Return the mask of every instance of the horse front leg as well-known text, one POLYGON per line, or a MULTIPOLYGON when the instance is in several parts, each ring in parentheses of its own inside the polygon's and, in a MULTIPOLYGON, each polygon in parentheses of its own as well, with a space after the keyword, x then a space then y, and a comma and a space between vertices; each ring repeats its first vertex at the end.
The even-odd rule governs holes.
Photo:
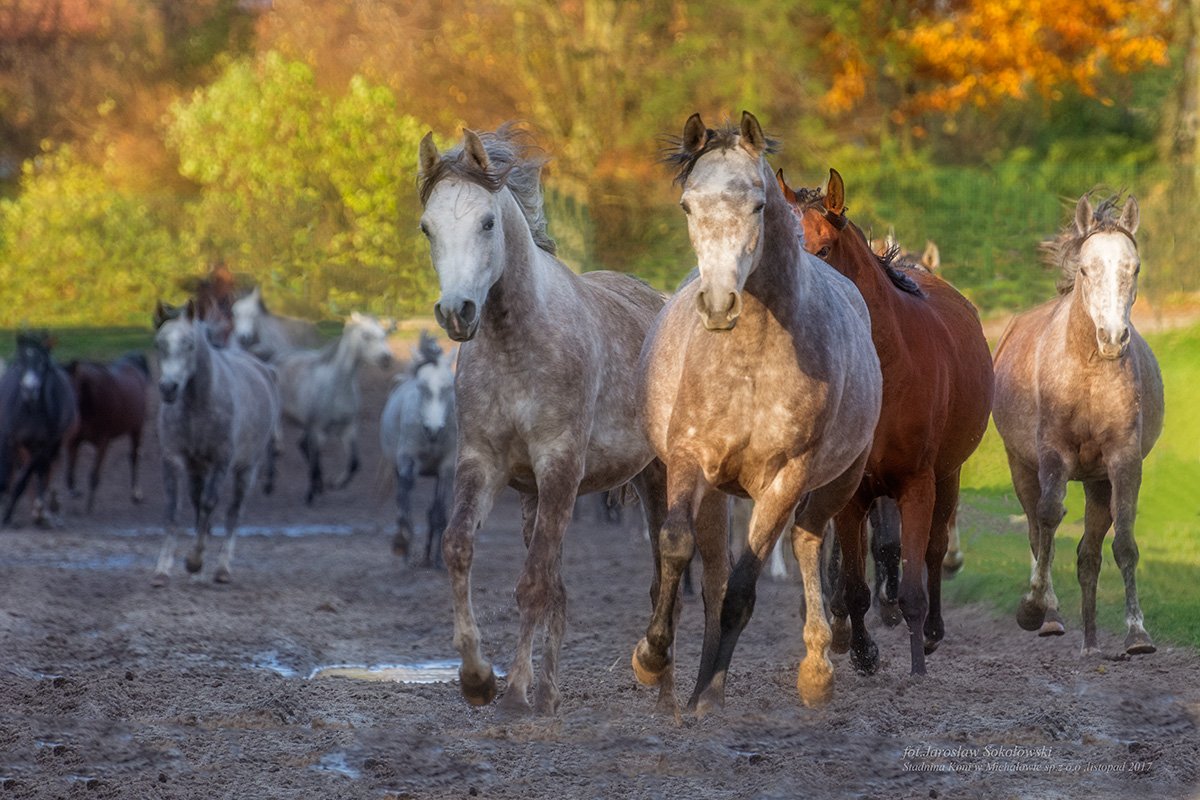
MULTIPOLYGON (((659 548, 657 544, 657 535, 662 529, 667 518, 667 477, 665 465, 656 458, 649 463, 631 482, 638 496, 643 512, 646 530, 655 532, 655 543, 652 547, 654 566, 650 595, 652 609, 657 605, 661 578, 661 561, 659 548)), ((657 707, 660 712, 678 716, 678 706, 675 695, 673 670, 666 670, 658 677, 659 695, 657 707)), ((676 602, 674 624, 678 623, 680 607, 676 602)), ((684 571, 685 583, 689 572, 684 571)))
MULTIPOLYGON (((411 495, 415 482, 415 463, 412 456, 400 456, 394 467, 394 476, 396 480, 397 525, 392 542, 392 549, 394 554, 401 557, 407 557, 414 534, 411 518, 411 495)), ((429 559, 427 554, 426 565, 429 559)))
POLYGON ((1026 630, 1037 631, 1040 636, 1061 635, 1066 631, 1059 609, 1059 603, 1053 587, 1051 570, 1054 556, 1055 534, 1066 512, 1064 501, 1066 493, 1068 468, 1064 458, 1050 449, 1040 454, 1036 475, 1032 475, 1032 470, 1024 469, 1020 472, 1022 485, 1018 487, 1018 470, 1013 468, 1014 486, 1030 520, 1030 535, 1033 560, 1031 567, 1030 590, 1023 598, 1017 612, 1018 624, 1026 630))
POLYGON ((131 486, 131 501, 135 504, 140 505, 143 501, 144 497, 139 478, 139 458, 141 439, 141 430, 136 430, 130 437, 130 464, 131 486))
POLYGON ((951 515, 949 522, 948 545, 946 553, 942 563, 942 577, 947 580, 954 578, 961 570, 965 562, 965 558, 962 551, 960 533, 957 523, 957 508, 955 508, 951 515))
POLYGON ((496 679, 492 666, 482 655, 479 631, 472 604, 470 576, 476 532, 490 510, 496 494, 502 486, 503 475, 485 459, 468 456, 459 460, 454 495, 454 508, 443 539, 443 553, 451 583, 454 614, 454 644, 461 656, 460 685, 464 698, 474 706, 486 705, 493 700, 497 692, 496 679))
POLYGON ((88 514, 93 513, 96 492, 99 484, 101 471, 109 442, 108 438, 101 438, 95 445, 95 454, 91 472, 89 476, 88 492, 86 504, 86 509, 88 514))
POLYGON ((632 667, 637 681, 646 686, 660 685, 659 708, 665 712, 677 713, 674 696, 674 666, 673 661, 676 625, 679 615, 679 591, 681 579, 690 562, 695 549, 694 512, 698 488, 704 480, 699 466, 685 456, 666 466, 665 514, 659 528, 649 530, 656 569, 651 585, 652 614, 645 635, 636 645, 632 657, 632 667))
POLYGON ((81 442, 78 438, 73 438, 67 445, 66 485, 67 491, 70 497, 75 498, 79 497, 81 493, 77 489, 75 480, 78 452, 81 442))
POLYGON ((841 551, 840 591, 835 595, 831 606, 833 617, 831 649, 835 652, 850 652, 852 665, 861 675, 872 675, 878 669, 878 649, 865 626, 865 618, 871 603, 871 593, 865 577, 866 559, 866 529, 867 507, 872 499, 860 497, 850 500, 835 518, 836 538, 841 551))
POLYGON ((166 585, 174 560, 177 529, 178 488, 179 472, 177 464, 164 458, 163 465, 163 481, 165 496, 165 518, 164 522, 165 536, 159 555, 152 583, 155 588, 166 585))
POLYGON ((186 570, 192 574, 199 573, 202 568, 203 555, 212 527, 212 514, 217 504, 219 486, 227 468, 223 465, 210 467, 206 470, 195 470, 191 476, 191 485, 192 501, 196 510, 196 540, 194 550, 190 553, 185 562, 186 570))
POLYGON ((1097 584, 1102 562, 1103 541, 1112 523, 1112 487, 1108 479, 1084 482, 1086 502, 1085 511, 1084 532, 1077 546, 1077 578, 1081 588, 1081 603, 1084 638, 1082 655, 1099 654, 1096 632, 1096 596, 1097 584))
POLYGON ((338 480, 335 485, 339 489, 345 488, 360 468, 360 462, 357 438, 357 428, 355 424, 351 423, 342 430, 340 437, 347 460, 345 472, 338 480))
POLYGON ((26 487, 34 469, 35 461, 31 456, 28 462, 23 466, 11 491, 7 507, 4 515, 3 522, 5 526, 10 525, 14 514, 15 508, 26 487))
POLYGON ((899 593, 900 608, 909 629, 910 643, 911 673, 915 675, 925 674, 925 625, 929 610, 927 555, 936 497, 935 482, 931 472, 911 478, 900 490, 898 500, 901 517, 901 579, 899 593))
POLYGON ((306 498, 306 505, 312 506, 316 497, 324 491, 324 484, 320 460, 320 455, 323 444, 323 435, 313 427, 309 427, 305 432, 300 441, 300 448, 309 467, 309 486, 306 498))
POLYGON ((903 618, 898 604, 901 551, 901 525, 898 507, 891 497, 876 498, 868 514, 871 531, 871 550, 875 572, 875 599, 881 621, 888 627, 895 627, 903 618))
POLYGON ((561 451, 535 460, 534 469, 538 489, 536 516, 523 570, 516 587, 516 596, 520 619, 517 647, 502 703, 508 710, 528 711, 527 689, 532 679, 532 651, 534 635, 545 624, 541 669, 535 696, 535 706, 539 713, 552 714, 558 709, 560 697, 557 681, 558 662, 566 627, 566 590, 561 576, 562 546, 567 526, 570 521, 584 468, 582 458, 572 453, 561 451))
POLYGON ((1131 655, 1152 653, 1157 650, 1144 626, 1144 619, 1138 598, 1135 573, 1139 558, 1139 552, 1134 535, 1134 529, 1142 472, 1142 461, 1135 453, 1130 459, 1110 471, 1112 486, 1112 513, 1114 532, 1112 548, 1114 557, 1120 569, 1125 587, 1127 634, 1125 640, 1126 653, 1131 655))
POLYGON ((253 467, 239 466, 234 469, 233 478, 232 499, 226 513, 225 528, 226 534, 213 579, 215 583, 229 583, 231 579, 231 564, 234 553, 236 536, 240 513, 247 491, 254 481, 255 471, 253 467))

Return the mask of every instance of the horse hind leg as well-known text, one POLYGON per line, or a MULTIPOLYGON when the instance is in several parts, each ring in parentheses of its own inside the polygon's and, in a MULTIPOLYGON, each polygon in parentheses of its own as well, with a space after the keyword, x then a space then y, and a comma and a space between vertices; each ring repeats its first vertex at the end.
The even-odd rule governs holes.
MULTIPOLYGON (((411 519, 411 495, 415 482, 415 465, 411 457, 402 457, 399 463, 394 466, 394 474, 396 482, 397 526, 392 542, 392 550, 395 555, 403 558, 408 556, 410 545, 414 537, 414 532, 411 519)), ((429 560, 427 552, 426 565, 429 560)))
POLYGON ((1078 544, 1076 571, 1081 590, 1081 611, 1084 639, 1082 649, 1082 655, 1099 654, 1096 631, 1096 594, 1098 578, 1101 569, 1103 541, 1112 523, 1111 505, 1112 487, 1108 480, 1084 482, 1086 503, 1085 508, 1084 533, 1078 544))
POLYGON ((341 434, 341 439, 347 459, 346 470, 334 485, 340 490, 346 487, 360 468, 360 461, 357 440, 357 431, 354 425, 348 425, 341 434))
POLYGON ((1114 557, 1121 572, 1125 588, 1127 633, 1125 640, 1126 653, 1132 655, 1153 653, 1157 649, 1145 628, 1136 587, 1136 569, 1139 559, 1139 552, 1134 535, 1134 524, 1141 479, 1141 463, 1138 459, 1133 465, 1117 469, 1112 477, 1113 493, 1113 515, 1115 533, 1112 548, 1114 557))
POLYGON ((95 450, 95 455, 91 472, 89 476, 88 492, 86 504, 86 510, 89 515, 93 512, 94 508, 95 498, 99 483, 103 464, 107 449, 109 443, 107 439, 102 439, 96 443, 95 450))
POLYGON ((898 601, 901 554, 901 536, 899 510, 894 500, 889 497, 876 499, 869 513, 871 529, 871 548, 875 574, 875 599, 881 621, 888 627, 894 627, 903 620, 898 601))
POLYGON ((317 496, 325 491, 320 460, 320 453, 322 445, 321 437, 315 430, 309 430, 302 436, 299 446, 309 468, 309 486, 306 497, 306 505, 312 506, 317 496))
POLYGON ((426 547, 426 563, 438 569, 444 568, 444 560, 442 556, 442 543, 447 521, 446 505, 450 488, 453 482, 452 470, 445 470, 436 477, 433 501, 428 511, 428 535, 426 547))
POLYGON ((933 653, 944 637, 945 631, 941 605, 941 590, 942 572, 948 545, 948 533, 951 522, 956 515, 959 492, 960 470, 955 470, 953 474, 940 481, 936 488, 935 502, 926 554, 926 568, 928 583, 929 608, 924 627, 924 648, 926 656, 933 653))
POLYGON ((949 522, 948 545, 946 553, 941 565, 942 577, 947 580, 954 578, 961 570, 965 562, 965 558, 962 551, 960 532, 957 523, 957 507, 952 514, 949 522))
POLYGON ((865 624, 865 618, 871 604, 871 593, 865 577, 866 559, 866 526, 867 508, 863 501, 853 499, 835 516, 835 528, 842 555, 840 590, 834 597, 831 607, 833 614, 831 649, 835 652, 850 652, 852 665, 860 674, 871 675, 878 669, 878 647, 871 638, 865 624))
POLYGON ((909 629, 911 668, 912 675, 925 674, 925 625, 929 611, 929 603, 927 558, 936 497, 936 488, 932 473, 912 478, 900 491, 902 573, 899 594, 900 608, 909 629))
POLYGON ((130 435, 130 464, 131 486, 131 502, 136 505, 140 505, 144 501, 144 496, 139 479, 139 459, 141 439, 141 431, 139 429, 130 435))

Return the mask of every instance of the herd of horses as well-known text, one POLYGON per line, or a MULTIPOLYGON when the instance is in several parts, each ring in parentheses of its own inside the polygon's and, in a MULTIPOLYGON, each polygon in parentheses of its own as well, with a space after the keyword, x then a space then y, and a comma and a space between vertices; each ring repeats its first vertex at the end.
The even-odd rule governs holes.
MULTIPOLYGON (((1067 481, 1083 481, 1087 499, 1085 531, 1078 550, 1085 652, 1096 651, 1095 594, 1102 540, 1115 527, 1114 553, 1126 584, 1127 653, 1154 652, 1137 600, 1134 524, 1142 461, 1163 429, 1163 384, 1153 355, 1130 321, 1139 268, 1136 200, 1079 198, 1072 221, 1043 249, 1062 275, 1057 298, 1015 318, 992 353, 972 304, 926 264, 900 257, 894 245, 880 254, 846 212, 846 187, 835 169, 822 189, 793 189, 767 161, 778 145, 746 111, 739 123, 710 129, 696 113, 667 149, 697 266, 669 297, 626 273, 572 271, 556 258, 542 205, 540 153, 514 124, 481 135, 467 129, 460 144, 442 153, 427 134, 419 148, 420 221, 440 287, 434 317, 458 349, 447 353, 428 336, 390 394, 381 417, 381 445, 396 477, 398 518, 393 550, 407 554, 414 532, 411 492, 419 475, 435 478, 424 562, 445 565, 450 581, 461 693, 473 705, 489 704, 500 690, 472 604, 471 573, 476 537, 501 489, 519 492, 526 559, 515 591, 520 630, 500 702, 509 711, 555 713, 560 701, 558 669, 567 622, 561 547, 578 496, 632 486, 644 510, 654 563, 647 628, 631 654, 636 680, 658 687, 658 708, 678 715, 674 654, 682 585, 698 553, 704 624, 699 670, 687 707, 698 715, 721 706, 737 640, 752 616, 759 576, 779 541, 791 542, 803 582, 805 655, 796 674, 799 697, 810 706, 828 701, 833 688, 832 650, 865 675, 877 671, 880 655, 864 621, 871 604, 866 555, 876 555, 875 592, 909 628, 911 671, 919 675, 945 635, 941 597, 942 573, 961 566, 961 553, 946 554, 955 526, 961 469, 994 418, 1027 521, 1034 569, 1016 619, 1045 637, 1065 633, 1049 574, 1067 481), (731 497, 753 501, 740 557, 730 557, 731 497), (535 676, 533 649, 541 633, 540 667, 535 676)), ((320 457, 326 438, 339 438, 346 452, 345 484, 358 468, 356 372, 364 363, 389 364, 386 323, 355 313, 337 341, 320 348, 312 325, 270 314, 257 290, 236 294, 228 277, 215 274, 182 308, 158 307, 156 337, 167 534, 153 580, 164 585, 173 566, 180 480, 194 508, 196 537, 185 567, 198 573, 221 489, 231 484, 225 540, 214 579, 227 582, 241 506, 260 470, 270 491, 284 422, 296 427, 309 468, 308 503, 325 489, 320 457)), ((4 521, 32 475, 38 478, 37 514, 42 514, 49 465, 65 441, 72 489, 77 442, 94 442, 98 464, 111 437, 133 435, 133 494, 137 500, 137 424, 101 431, 87 419, 120 415, 103 407, 99 381, 130 387, 120 410, 144 415, 149 366, 133 357, 108 365, 55 366, 45 336, 26 333, 0 383, 0 491, 20 463, 4 521)), ((89 508, 100 471, 89 478, 89 508)))

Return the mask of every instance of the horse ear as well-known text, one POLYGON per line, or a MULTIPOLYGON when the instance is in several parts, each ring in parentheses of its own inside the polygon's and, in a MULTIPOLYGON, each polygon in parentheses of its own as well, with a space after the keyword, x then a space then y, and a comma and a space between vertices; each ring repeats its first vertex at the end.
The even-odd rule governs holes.
POLYGON ((755 157, 759 157, 767 150, 767 139, 756 117, 745 109, 742 114, 740 129, 741 145, 755 157))
POLYGON ((490 167, 490 161, 481 139, 475 132, 469 129, 464 129, 464 151, 475 164, 482 170, 486 172, 490 167))
POLYGON ((940 251, 936 243, 931 240, 927 240, 926 247, 921 258, 921 264, 927 268, 930 272, 936 272, 940 267, 940 251))
POLYGON ((1088 232, 1092 224, 1093 215, 1093 211, 1088 194, 1084 194, 1080 198, 1077 204, 1074 219, 1077 232, 1079 236, 1085 236, 1088 232))
POLYGON ((685 123, 681 144, 684 152, 693 155, 700 151, 708 139, 708 131, 698 112, 691 115, 685 123))
POLYGON ((1130 195, 1127 199, 1122 210, 1119 224, 1132 235, 1136 233, 1140 220, 1140 214, 1137 202, 1134 196, 1130 195))
POLYGON ((830 175, 824 200, 824 206, 831 213, 838 215, 843 214, 845 209, 845 196, 844 183, 842 178, 836 169, 830 168, 830 175))
POLYGON ((797 204, 797 197, 795 193, 787 184, 784 175, 783 169, 779 168, 776 172, 776 180, 785 198, 790 204, 797 204))
POLYGON ((422 139, 419 146, 419 170, 422 175, 428 174, 436 165, 440 159, 440 155, 433 140, 433 134, 430 130, 422 139))
POLYGON ((186 320, 193 321, 199 317, 197 305, 193 298, 189 298, 186 304, 184 315, 186 320))
POLYGON ((156 330, 160 328, 170 317, 167 309, 161 300, 157 298, 152 318, 153 325, 156 330))

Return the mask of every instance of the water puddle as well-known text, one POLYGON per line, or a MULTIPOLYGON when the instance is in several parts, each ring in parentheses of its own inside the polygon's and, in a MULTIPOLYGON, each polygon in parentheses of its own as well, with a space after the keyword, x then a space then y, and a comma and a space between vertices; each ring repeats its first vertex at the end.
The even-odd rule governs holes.
POLYGON ((40 568, 112 571, 129 570, 149 561, 135 554, 118 554, 76 560, 64 559, 59 556, 47 555, 43 556, 35 555, 0 558, 0 567, 36 567, 40 568))
POLYGON ((360 665, 339 664, 315 668, 309 675, 309 679, 335 678, 344 678, 367 681, 392 682, 415 684, 427 684, 453 682, 458 680, 459 660, 435 660, 408 664, 360 665))
POLYGON ((283 663, 280 659, 278 651, 274 650, 270 650, 255 654, 253 658, 252 667, 259 669, 264 669, 269 670, 285 678, 292 678, 301 676, 299 671, 283 663))
POLYGON ((310 769, 320 772, 336 774, 353 779, 361 778, 361 772, 348 764, 346 754, 340 752, 326 753, 318 763, 311 765, 310 769))
MULTIPOLYGON (((253 525, 239 526, 236 533, 240 537, 252 536, 269 537, 300 538, 310 536, 332 535, 339 536, 355 534, 356 530, 352 525, 327 524, 301 524, 281 526, 257 526, 253 525)), ((161 537, 164 533, 163 528, 159 526, 119 529, 111 531, 111 535, 123 537, 161 537)), ((223 527, 217 526, 213 533, 219 538, 224 535, 223 527)), ((193 533, 190 528, 182 527, 180 533, 185 535, 193 533)))

